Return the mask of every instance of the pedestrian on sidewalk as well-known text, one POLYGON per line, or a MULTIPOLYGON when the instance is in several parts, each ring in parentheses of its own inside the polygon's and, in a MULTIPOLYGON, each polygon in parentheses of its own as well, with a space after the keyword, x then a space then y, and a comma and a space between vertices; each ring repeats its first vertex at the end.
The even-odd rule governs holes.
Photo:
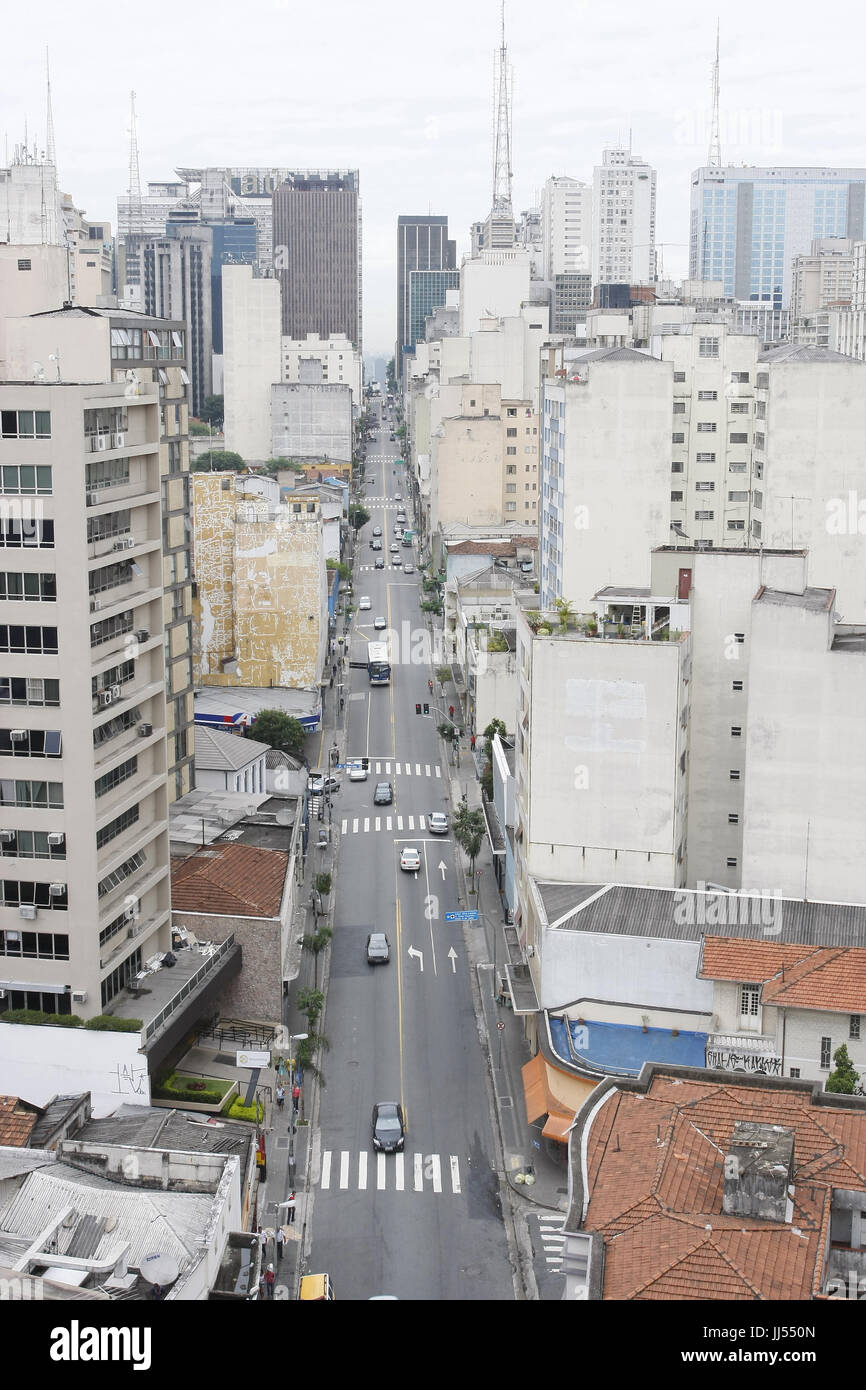
POLYGON ((278 1108, 281 1112, 283 1110, 285 1095, 285 1090, 281 1084, 276 1087, 276 1097, 278 1108))
POLYGON ((277 1262, 281 1262, 283 1249, 285 1239, 285 1234, 281 1225, 277 1230, 276 1237, 276 1244, 277 1262))
POLYGON ((476 736, 473 732, 470 739, 470 744, 471 750, 474 754, 476 747, 476 736))
POLYGON ((296 1211, 296 1194, 293 1189, 286 1204, 287 1212, 287 1220, 288 1224, 294 1224, 296 1211))
POLYGON ((296 1114, 299 1109, 300 1097, 301 1093, 300 1086, 296 1083, 293 1088, 292 1093, 293 1109, 296 1114))
POLYGON ((454 712, 454 706, 449 704, 449 717, 453 722, 454 712))
POLYGON ((273 1264, 269 1264, 264 1275, 265 1297, 273 1300, 273 1294, 275 1279, 274 1267, 273 1264))

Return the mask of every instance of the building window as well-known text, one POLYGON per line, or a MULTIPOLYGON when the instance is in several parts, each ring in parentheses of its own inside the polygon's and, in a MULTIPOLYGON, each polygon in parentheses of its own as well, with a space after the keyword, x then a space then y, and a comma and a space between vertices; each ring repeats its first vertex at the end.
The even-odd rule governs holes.
MULTIPOLYGON (((69 935, 60 933, 8 930, 0 932, 0 955, 25 959, 44 959, 69 960, 69 935)), ((57 1005, 53 1005, 51 1011, 57 1011, 57 1005)))
POLYGON ((48 842, 49 830, 13 830, 14 840, 6 844, 0 845, 0 853, 7 857, 21 857, 64 860, 66 856, 65 837, 59 846, 48 842))
POLYGON ((695 512, 694 516, 696 521, 712 521, 714 518, 714 512, 711 510, 702 510, 695 512))
POLYGON ((715 463, 716 459, 716 456, 714 452, 698 452, 696 455, 696 462, 701 463, 715 463))
POLYGON ((36 808, 63 809, 64 804, 62 783, 28 780, 0 779, 0 805, 36 808))
POLYGON ((717 401, 717 391, 713 390, 698 390, 698 401, 717 401))
POLYGON ((105 896, 144 866, 146 859, 145 851, 137 851, 98 883, 98 897, 101 898, 105 896))
POLYGON ((732 857, 728 856, 726 862, 727 868, 736 868, 738 862, 736 857, 732 857))
POLYGON ((672 490, 670 496, 671 502, 683 502, 683 490, 672 490))
POLYGON ((852 1014, 849 1018, 849 1039, 854 1040, 859 1040, 861 1035, 861 1014, 852 1014))
POLYGON ((789 1077, 793 1079, 799 1079, 801 1074, 800 1068, 796 1068, 792 1067, 789 1071, 789 1077))
POLYGON ((27 410, 3 410, 0 414, 0 433, 3 438, 21 439, 34 438, 51 438, 51 412, 27 410))
POLYGON ((752 536, 757 539, 761 539, 762 527, 761 522, 753 519, 752 526, 752 536))
POLYGON ((17 601, 40 601, 51 602, 56 601, 56 577, 53 573, 0 572, 0 600, 17 601))
POLYGON ((733 462, 729 464, 729 472, 738 474, 747 472, 747 466, 745 462, 733 462))
POLYGON ((682 461, 677 461, 672 463, 671 468, 672 473, 682 474, 684 470, 684 465, 682 461))
POLYGON ((94 785, 96 798, 100 798, 136 774, 138 769, 137 757, 134 756, 97 779, 94 785))
POLYGON ((0 471, 0 480, 3 495, 50 495, 52 491, 52 467, 47 465, 4 465, 0 471))
POLYGON ((731 413, 744 414, 749 414, 750 404, 747 400, 746 402, 731 402, 730 407, 731 413))
MULTIPOLYGON (((506 475, 512 475, 516 474, 516 465, 506 465, 506 475)), ((527 469, 528 472, 528 466, 527 469)))
POLYGON ((748 1017, 757 1018, 759 1013, 759 1006, 761 985, 752 983, 740 985, 740 1017, 748 1017))
POLYGON ((719 356, 719 341, 717 337, 699 337, 699 356, 702 358, 708 358, 717 359, 719 356))
POLYGON ((61 731, 27 729, 19 730, 0 729, 0 756, 52 757, 61 757, 61 731))
POLYGON ((715 422, 702 421, 697 423, 697 432, 702 433, 713 433, 717 431, 717 426, 715 422))
POLYGON ((517 454, 517 450, 516 446, 506 446, 506 454, 509 456, 514 456, 517 454))
POLYGON ((136 804, 119 815, 108 824, 99 830, 96 835, 96 846, 98 850, 108 843, 122 834, 131 826, 139 821, 139 806, 136 804))
POLYGON ((17 258, 17 270, 24 272, 28 272, 32 270, 32 262, 31 258, 17 258))
POLYGON ((506 433, 507 438, 516 438, 518 433, 517 428, 507 428, 506 433))
POLYGON ((673 432, 671 438, 673 444, 682 444, 685 440, 685 436, 683 432, 673 432))
POLYGON ((733 633, 735 640, 738 644, 744 644, 745 640, 745 633, 733 633))
POLYGON ((0 518, 0 546, 8 548, 54 548, 54 521, 50 519, 26 518, 7 518, 0 518))
POLYGON ((737 372, 732 372, 731 377, 731 382, 738 384, 748 384, 750 380, 750 373, 741 371, 737 372))
POLYGON ((748 441, 748 434, 741 432, 732 432, 729 437, 729 442, 732 444, 746 444, 748 441))
POLYGON ((695 485, 695 490, 698 492, 714 492, 715 485, 713 481, 698 481, 695 485))
POLYGON ((732 690, 735 692, 739 692, 743 690, 743 681, 739 680, 734 680, 732 683, 732 690))
POLYGON ((732 781, 740 781, 740 769, 731 769, 729 772, 729 779, 732 781))
POLYGON ((673 374, 673 381, 676 383, 684 383, 686 380, 686 372, 682 371, 675 371, 673 374))
POLYGON ((728 823, 733 825, 739 824, 739 813, 728 813, 728 823))
POLYGON ((16 677, 0 677, 0 704, 32 706, 59 706, 59 681, 55 679, 16 677))
POLYGON ((742 730, 741 726, 731 726, 731 737, 741 737, 742 733, 742 730))
POLYGON ((673 414, 685 414, 685 401, 675 401, 673 404, 673 414))
POLYGON ((829 1070, 831 1063, 831 1051, 832 1041, 830 1037, 822 1036, 820 1042, 820 1068, 823 1070, 829 1070))
MULTIPOLYGON (((38 882, 7 880, 1 880, 0 885, 0 900, 3 906, 12 907, 23 905, 31 905, 43 909, 64 911, 68 910, 67 889, 65 884, 50 885, 46 882, 38 882), (49 891, 51 887, 56 887, 62 891, 53 894, 49 891)), ((8 930, 6 935, 7 941, 9 936, 8 930)))

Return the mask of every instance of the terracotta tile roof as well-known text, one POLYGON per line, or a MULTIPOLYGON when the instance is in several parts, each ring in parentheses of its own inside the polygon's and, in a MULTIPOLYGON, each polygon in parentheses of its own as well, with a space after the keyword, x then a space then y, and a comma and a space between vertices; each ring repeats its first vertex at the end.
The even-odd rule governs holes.
POLYGON ((704 941, 699 976, 704 978, 745 982, 763 982, 762 1003, 849 1013, 866 1013, 866 948, 801 946, 771 942, 707 936, 704 941))
POLYGON ((212 846, 172 865, 172 908, 178 911, 273 918, 278 917, 290 855, 280 850, 265 849, 234 842, 212 846))
POLYGON ((793 1087, 760 1087, 686 1079, 655 1073, 646 1092, 613 1089, 592 1120, 587 1140, 587 1171, 590 1200, 583 1228, 601 1232, 605 1240, 604 1293, 605 1299, 806 1299, 820 1291, 833 1186, 866 1192, 866 1111, 812 1105, 811 1092, 793 1087), (736 1124, 750 1121, 779 1126, 794 1132, 794 1202, 792 1219, 787 1223, 723 1213, 724 1162, 736 1124))
POLYGON ((0 1096, 0 1146, 29 1148, 30 1136, 39 1117, 38 1110, 13 1096, 0 1096))

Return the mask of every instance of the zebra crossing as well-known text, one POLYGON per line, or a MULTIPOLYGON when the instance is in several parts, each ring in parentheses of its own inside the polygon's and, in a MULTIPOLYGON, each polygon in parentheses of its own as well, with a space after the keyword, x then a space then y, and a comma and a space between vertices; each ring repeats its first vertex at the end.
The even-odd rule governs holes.
POLYGON ((462 1195, 459 1156, 420 1153, 387 1155, 378 1153, 325 1150, 322 1155, 321 1170, 318 1185, 321 1191, 391 1191, 413 1193, 431 1192, 438 1195, 462 1195))
POLYGON ((414 831, 425 832, 427 828, 427 817, 423 814, 417 815, 390 815, 350 816, 342 818, 341 834, 373 833, 395 831, 399 833, 414 831))
POLYGON ((562 1266, 562 1252, 565 1240, 563 1232, 564 1218, 553 1218, 543 1213, 528 1213, 539 1221, 539 1234, 544 1254, 544 1259, 547 1266, 550 1270, 560 1271, 562 1266))
MULTIPOLYGON (((377 760, 371 759, 368 771, 371 777, 375 773, 376 777, 392 775, 392 767, 394 775, 437 777, 437 779, 441 777, 441 769, 439 765, 415 763, 413 772, 413 764, 409 762, 398 762, 383 759, 377 760)), ((359 756, 347 758, 347 762, 357 761, 359 756)))

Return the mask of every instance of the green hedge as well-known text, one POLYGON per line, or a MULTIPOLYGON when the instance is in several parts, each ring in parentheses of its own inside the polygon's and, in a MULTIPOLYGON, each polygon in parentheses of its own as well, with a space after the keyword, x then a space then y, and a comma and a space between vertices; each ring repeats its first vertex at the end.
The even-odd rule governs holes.
POLYGON ((208 1078, 179 1077, 173 1072, 157 1079, 152 1089, 152 1098, 182 1103, 192 1103, 217 1106, 223 1102, 227 1093, 232 1087, 233 1083, 212 1077, 208 1078), (192 1083, 198 1083, 202 1081, 206 1083, 202 1089, 193 1089, 192 1083))
POLYGON ((143 1021, 139 1019, 119 1018, 109 1015, 100 1015, 86 1021, 76 1014, 59 1014, 27 1009, 14 1009, 0 1015, 0 1022, 38 1026, 52 1026, 70 1028, 82 1027, 94 1031, 139 1032, 143 1026, 143 1021))
POLYGON ((244 1106, 241 1096, 235 1096, 229 1104, 223 1107, 221 1113, 226 1119, 241 1120, 257 1123, 264 1118, 264 1108, 261 1102, 254 1102, 252 1106, 244 1106))
POLYGON ((99 1015, 85 1022, 84 1027, 94 1031, 140 1032, 143 1026, 143 1020, 131 1018, 119 1018, 109 1015, 99 1015))

